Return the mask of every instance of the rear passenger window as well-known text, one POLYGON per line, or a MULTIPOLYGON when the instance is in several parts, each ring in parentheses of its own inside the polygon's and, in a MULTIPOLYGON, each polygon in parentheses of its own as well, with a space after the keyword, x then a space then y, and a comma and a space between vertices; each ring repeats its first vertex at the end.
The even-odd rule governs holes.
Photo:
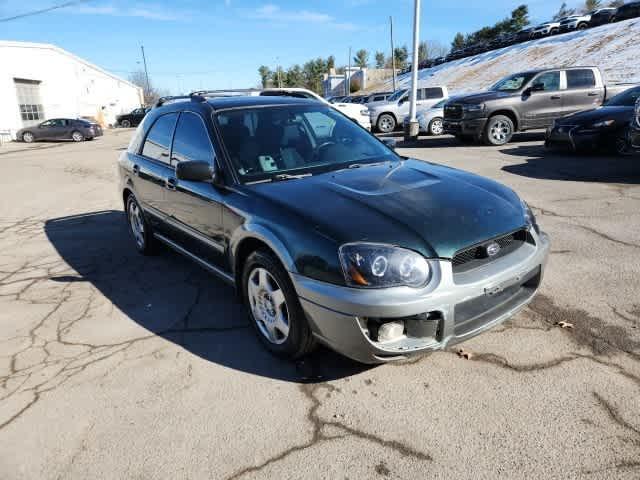
POLYGON ((151 128, 147 136, 143 146, 142 155, 165 163, 169 163, 169 153, 171 146, 171 142, 177 118, 177 113, 169 113, 158 118, 151 128))
POLYGON ((189 161, 206 161, 211 163, 214 155, 209 134, 202 119, 196 114, 188 112, 183 112, 178 121, 173 144, 172 157, 172 161, 176 162, 189 161))
POLYGON ((442 88, 424 88, 418 90, 418 100, 438 99, 443 98, 443 93, 442 88))
POLYGON ((595 87, 595 76, 593 71, 589 69, 583 70, 566 70, 567 82, 567 89, 587 88, 591 88, 595 87))

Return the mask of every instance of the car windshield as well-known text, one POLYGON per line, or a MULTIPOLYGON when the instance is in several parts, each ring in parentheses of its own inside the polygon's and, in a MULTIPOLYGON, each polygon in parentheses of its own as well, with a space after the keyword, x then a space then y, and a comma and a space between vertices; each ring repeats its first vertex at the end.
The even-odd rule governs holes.
POLYGON ((333 109, 322 104, 312 105, 289 105, 236 109, 219 111, 216 115, 224 146, 236 172, 242 182, 289 179, 291 175, 312 174, 349 167, 355 167, 365 164, 400 159, 393 151, 349 119, 333 109))
POLYGON ((613 97, 604 104, 607 106, 618 106, 633 107, 640 96, 640 87, 636 87, 625 91, 613 97))
POLYGON ((529 82, 534 75, 534 73, 518 73, 505 78, 501 80, 495 84, 490 88, 490 91, 501 91, 514 92, 520 90, 525 84, 529 82))
POLYGON ((408 91, 405 89, 402 89, 395 91, 393 94, 389 96, 387 100, 390 102, 393 102, 398 100, 408 91))

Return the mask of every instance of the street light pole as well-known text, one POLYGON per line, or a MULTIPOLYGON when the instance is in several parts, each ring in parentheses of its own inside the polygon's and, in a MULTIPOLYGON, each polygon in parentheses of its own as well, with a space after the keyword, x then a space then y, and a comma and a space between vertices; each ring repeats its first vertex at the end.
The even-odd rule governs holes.
POLYGON ((150 95, 150 85, 147 67, 146 59, 145 54, 144 47, 145 46, 141 45, 141 49, 145 73, 146 83, 146 87, 147 95, 150 95))
POLYGON ((393 90, 395 93, 396 89, 396 80, 395 57, 394 47, 393 34, 393 23, 392 16, 389 17, 390 25, 390 30, 391 52, 392 71, 393 85, 393 90))
POLYGON ((348 66, 347 74, 346 91, 347 89, 346 94, 349 98, 351 95, 350 88, 351 82, 350 78, 351 76, 351 46, 349 47, 348 66))
POLYGON ((420 0, 414 0, 414 14, 413 37, 412 71, 410 99, 410 104, 409 121, 405 128, 405 139, 408 140, 417 138, 419 131, 419 125, 416 116, 416 109, 418 78, 418 66, 419 34, 420 12, 420 0))

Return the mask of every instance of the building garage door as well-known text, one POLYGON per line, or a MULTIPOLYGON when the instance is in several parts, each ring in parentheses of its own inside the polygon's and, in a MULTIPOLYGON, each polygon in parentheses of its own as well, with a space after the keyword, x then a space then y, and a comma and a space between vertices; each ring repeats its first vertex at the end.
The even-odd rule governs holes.
POLYGON ((44 112, 40 92, 40 81, 14 78, 19 108, 23 126, 29 126, 40 123, 45 120, 44 112))

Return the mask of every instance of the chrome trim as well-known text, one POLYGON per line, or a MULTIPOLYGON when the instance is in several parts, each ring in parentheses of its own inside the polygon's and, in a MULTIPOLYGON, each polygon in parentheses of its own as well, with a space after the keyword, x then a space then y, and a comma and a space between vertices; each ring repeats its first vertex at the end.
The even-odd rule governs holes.
POLYGON ((218 251, 220 253, 224 253, 225 249, 223 245, 210 238, 194 229, 184 224, 173 217, 168 216, 164 219, 166 223, 170 226, 175 228, 218 251))
POLYGON ((202 259, 171 240, 160 234, 154 232, 154 237, 179 253, 189 258, 197 263, 202 267, 208 270, 218 276, 224 281, 232 286, 235 286, 235 282, 233 276, 223 271, 219 268, 202 259))

